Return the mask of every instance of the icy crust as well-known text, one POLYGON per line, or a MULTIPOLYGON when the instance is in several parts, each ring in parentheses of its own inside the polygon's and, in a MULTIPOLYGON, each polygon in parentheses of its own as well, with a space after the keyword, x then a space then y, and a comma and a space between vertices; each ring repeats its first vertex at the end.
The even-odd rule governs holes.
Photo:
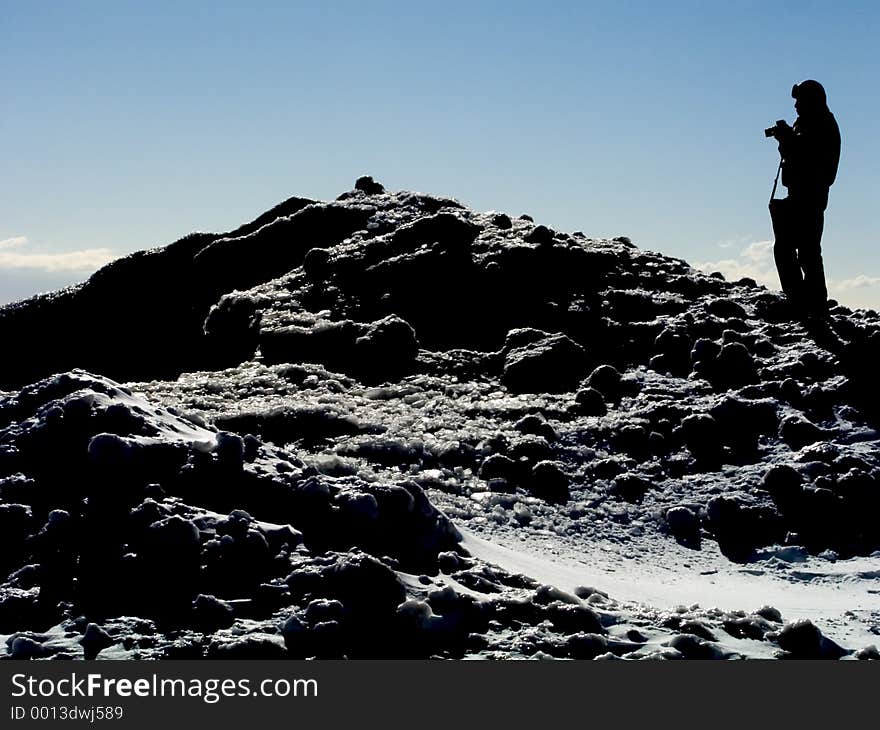
MULTIPOLYGON (((6 634, 5 655, 15 658, 196 658, 415 656, 509 658, 733 658, 781 655, 839 657, 853 654, 804 622, 786 625, 771 608, 752 614, 693 608, 663 611, 614 599, 598 588, 577 587, 573 594, 490 564, 459 545, 460 534, 407 474, 365 470, 330 476, 339 466, 315 454, 302 461, 289 449, 206 427, 203 420, 171 411, 107 379, 76 371, 42 381, 0 401, 2 465, 0 484, 4 581, 0 589, 0 633, 6 634)), ((387 403, 387 393, 367 388, 364 402, 387 403)))
MULTIPOLYGON (((128 363, 125 348, 116 346, 108 370, 140 378, 124 387, 77 370, 10 392, 0 404, 0 516, 8 573, 0 604, 0 632, 10 633, 9 651, 22 656, 91 636, 77 651, 124 652, 140 656, 487 656, 626 657, 875 656, 864 648, 878 628, 878 451, 878 404, 871 364, 880 352, 880 322, 875 312, 832 308, 829 326, 808 329, 793 319, 782 297, 747 280, 732 283, 694 271, 686 262, 639 250, 626 239, 597 240, 551 230, 527 218, 470 211, 454 200, 412 193, 388 193, 370 180, 330 204, 294 199, 230 235, 201 234, 168 247, 183 271, 198 271, 197 302, 182 302, 188 322, 149 357, 128 363), (717 584, 754 579, 738 604, 716 602, 717 584), (787 610, 733 611, 763 604, 762 591, 787 610), (693 595, 695 586, 707 589, 677 610, 673 595, 693 595), (784 587, 808 587, 790 602, 784 587), (546 561, 578 569, 554 573, 546 561)), ((140 265, 135 259, 90 281, 89 291, 116 291, 140 265)), ((3 325, 28 326, 34 304, 4 311, 3 325)), ((65 359, 64 348, 38 357, 42 368, 65 359)), ((163 327, 164 307, 149 319, 151 328, 163 327)))

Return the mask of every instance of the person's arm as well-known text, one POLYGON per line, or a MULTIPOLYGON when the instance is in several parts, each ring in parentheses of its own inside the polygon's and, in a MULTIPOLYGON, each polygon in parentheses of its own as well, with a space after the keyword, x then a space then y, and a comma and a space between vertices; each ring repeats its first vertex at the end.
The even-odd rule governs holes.
POLYGON ((797 152, 799 136, 791 126, 784 120, 778 120, 776 124, 776 131, 774 135, 778 142, 778 148, 783 159, 789 158, 797 152))

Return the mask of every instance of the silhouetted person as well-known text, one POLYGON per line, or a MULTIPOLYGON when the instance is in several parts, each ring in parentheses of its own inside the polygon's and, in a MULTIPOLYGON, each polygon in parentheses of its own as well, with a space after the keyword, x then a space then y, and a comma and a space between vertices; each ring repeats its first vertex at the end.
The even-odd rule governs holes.
POLYGON ((798 117, 792 128, 782 119, 765 133, 776 138, 782 160, 781 167, 782 183, 789 190, 786 199, 770 201, 775 236, 774 255, 782 289, 803 317, 824 316, 827 310, 827 292, 821 250, 821 240, 829 190, 836 177, 839 162, 841 141, 838 125, 826 102, 825 90, 817 81, 807 80, 793 87, 792 92, 798 117))

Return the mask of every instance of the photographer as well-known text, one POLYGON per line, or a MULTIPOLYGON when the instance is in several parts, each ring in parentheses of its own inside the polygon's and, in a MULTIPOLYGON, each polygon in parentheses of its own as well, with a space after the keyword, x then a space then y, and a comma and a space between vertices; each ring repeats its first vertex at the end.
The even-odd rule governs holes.
POLYGON ((792 128, 782 119, 772 128, 765 130, 765 136, 776 138, 782 160, 781 165, 782 183, 788 190, 788 196, 781 200, 771 200, 771 213, 775 235, 774 255, 782 289, 801 314, 806 317, 824 317, 827 311, 827 293, 821 251, 821 240, 829 190, 836 177, 841 145, 839 128, 827 105, 825 91, 821 84, 812 79, 793 86, 792 92, 798 117, 792 128))

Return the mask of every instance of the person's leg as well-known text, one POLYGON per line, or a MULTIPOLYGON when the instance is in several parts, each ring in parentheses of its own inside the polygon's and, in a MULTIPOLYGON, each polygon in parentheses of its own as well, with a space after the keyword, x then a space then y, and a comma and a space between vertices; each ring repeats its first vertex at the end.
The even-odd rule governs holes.
POLYGON ((824 224, 824 212, 819 206, 806 206, 798 213, 801 221, 799 226, 798 261, 803 274, 803 288, 804 302, 810 313, 823 314, 827 308, 827 292, 824 269, 821 251, 821 240, 824 224))
POLYGON ((771 215, 775 238, 773 251, 781 288, 791 302, 796 305, 800 303, 803 286, 803 276, 798 260, 796 244, 797 238, 797 217, 794 213, 791 199, 772 200, 771 207, 771 215))

